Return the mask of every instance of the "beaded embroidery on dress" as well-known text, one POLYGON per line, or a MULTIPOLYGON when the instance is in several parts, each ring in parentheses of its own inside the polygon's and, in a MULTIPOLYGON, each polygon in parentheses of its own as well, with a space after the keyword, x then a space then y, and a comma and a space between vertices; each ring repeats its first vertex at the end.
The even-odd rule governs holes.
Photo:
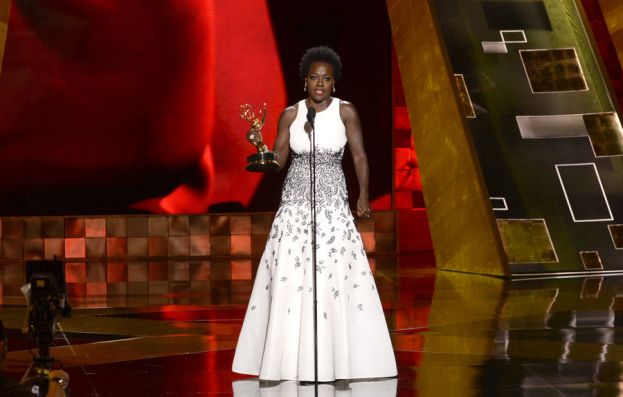
MULTIPOLYGON (((339 99, 333 98, 329 108, 316 114, 316 184, 318 340, 318 381, 345 379, 391 377, 397 374, 396 364, 386 322, 372 273, 349 207, 345 180, 341 165, 346 139, 345 129, 339 114, 339 99)), ((309 155, 310 145, 308 136, 304 129, 307 111, 304 100, 298 103, 298 113, 290 128, 290 145, 293 155, 283 187, 281 202, 272 225, 266 246, 259 265, 233 362, 233 372, 256 375, 265 380, 287 380, 314 381, 313 302, 311 263, 311 233, 309 155)))

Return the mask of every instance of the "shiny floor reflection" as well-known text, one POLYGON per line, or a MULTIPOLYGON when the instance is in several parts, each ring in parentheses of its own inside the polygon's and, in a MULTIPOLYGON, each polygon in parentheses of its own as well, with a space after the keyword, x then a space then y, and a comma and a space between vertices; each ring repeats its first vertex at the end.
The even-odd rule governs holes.
POLYGON ((319 384, 317 389, 317 395, 315 385, 302 385, 295 381, 273 382, 264 384, 256 380, 246 380, 236 381, 232 383, 233 397, 310 397, 314 396, 323 397, 396 397, 398 379, 387 379, 385 380, 377 380, 350 382, 339 381, 332 384, 319 384))
MULTIPOLYGON (((399 368, 399 378, 384 382, 354 382, 323 385, 321 395, 334 396, 568 396, 623 396, 623 276, 509 280, 435 270, 429 254, 415 256, 377 257, 375 261, 377 283, 391 332, 399 368)), ((159 396, 313 396, 313 387, 289 382, 262 385, 254 378, 233 374, 230 369, 234 348, 251 288, 251 281, 220 280, 210 282, 209 288, 198 289, 178 284, 163 291, 146 296, 73 297, 74 314, 61 322, 65 337, 57 340, 51 354, 62 362, 72 378, 72 396, 131 396, 139 394, 159 396)), ((9 351, 3 371, 19 379, 32 361, 33 342, 18 331, 24 325, 25 309, 19 297, 5 295, 15 287, 4 287, 5 294, 0 315, 9 330, 9 351)))

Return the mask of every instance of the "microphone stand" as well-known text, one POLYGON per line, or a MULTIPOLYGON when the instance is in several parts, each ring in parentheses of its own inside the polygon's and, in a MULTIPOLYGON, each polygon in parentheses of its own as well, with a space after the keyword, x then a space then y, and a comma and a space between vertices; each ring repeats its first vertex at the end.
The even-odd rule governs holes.
POLYGON ((318 344, 317 301, 317 279, 316 248, 316 197, 315 193, 316 173, 316 166, 315 162, 316 156, 315 131, 314 121, 316 113, 315 107, 308 108, 307 119, 311 127, 310 140, 310 192, 311 214, 311 223, 312 265, 313 272, 312 274, 313 296, 313 317, 314 351, 314 375, 315 393, 317 396, 318 390, 318 344))

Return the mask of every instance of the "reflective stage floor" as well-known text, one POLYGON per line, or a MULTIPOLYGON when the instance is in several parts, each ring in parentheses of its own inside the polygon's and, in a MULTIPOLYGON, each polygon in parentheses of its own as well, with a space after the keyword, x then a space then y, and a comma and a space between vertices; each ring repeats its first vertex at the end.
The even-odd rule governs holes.
MULTIPOLYGON (((319 396, 623 396, 623 330, 623 275, 606 277, 509 280, 450 272, 436 271, 430 254, 409 256, 375 258, 376 278, 390 328, 399 367, 399 379, 370 382, 341 382, 319 386, 319 396)), ((202 290, 184 286, 153 294, 80 298, 72 299, 73 316, 61 320, 62 329, 50 354, 62 362, 71 377, 71 396, 279 396, 314 396, 314 387, 291 382, 261 384, 254 378, 233 374, 230 369, 234 348, 251 288, 251 281, 221 280, 202 290)), ((31 338, 20 333, 26 314, 21 298, 4 296, 0 316, 9 330, 9 350, 3 371, 18 379, 27 371, 36 350, 31 338)))

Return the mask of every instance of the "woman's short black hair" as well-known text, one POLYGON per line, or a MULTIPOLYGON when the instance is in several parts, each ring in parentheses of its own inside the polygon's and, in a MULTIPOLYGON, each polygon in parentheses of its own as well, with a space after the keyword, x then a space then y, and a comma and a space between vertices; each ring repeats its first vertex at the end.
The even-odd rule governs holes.
POLYGON ((325 62, 331 65, 333 69, 334 77, 336 81, 341 78, 342 68, 342 63, 339 55, 332 49, 326 46, 316 46, 318 47, 313 47, 306 50, 301 59, 299 67, 299 72, 300 76, 304 81, 313 63, 318 62, 325 62))

